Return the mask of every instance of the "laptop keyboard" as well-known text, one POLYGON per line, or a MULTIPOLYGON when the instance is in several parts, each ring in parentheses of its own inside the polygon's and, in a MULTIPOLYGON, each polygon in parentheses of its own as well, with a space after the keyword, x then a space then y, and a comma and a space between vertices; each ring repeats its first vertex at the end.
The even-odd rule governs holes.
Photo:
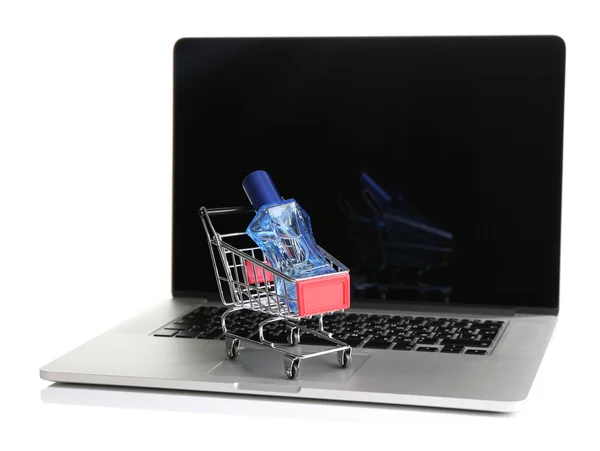
MULTIPOLYGON (((396 351, 432 352, 460 354, 486 355, 491 351, 506 326, 504 321, 452 318, 401 316, 351 313, 335 313, 323 317, 324 329, 354 348, 381 349, 388 349, 396 351)), ((221 327, 221 316, 227 308, 220 307, 200 307, 152 334, 157 337, 166 337, 196 339, 224 339, 221 327)), ((258 340, 258 324, 268 317, 259 312, 243 310, 230 315, 227 320, 229 332, 252 339, 258 340)), ((264 326, 264 336, 266 340, 276 343, 286 343, 286 329, 283 323, 275 322, 264 326)), ((300 343, 314 345, 330 345, 332 344, 311 334, 305 333, 300 336, 300 343)), ((302 325, 312 328, 318 328, 318 318, 300 320, 302 325)))

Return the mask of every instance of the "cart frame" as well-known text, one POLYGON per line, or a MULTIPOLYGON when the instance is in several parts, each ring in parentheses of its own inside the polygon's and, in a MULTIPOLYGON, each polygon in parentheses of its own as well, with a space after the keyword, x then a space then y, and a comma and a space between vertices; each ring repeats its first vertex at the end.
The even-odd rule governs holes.
MULTIPOLYGON (((284 370, 287 377, 294 380, 298 375, 301 360, 337 352, 338 364, 344 369, 350 365, 352 358, 352 348, 332 335, 324 329, 323 315, 344 311, 342 309, 306 316, 299 315, 297 307, 300 300, 288 294, 287 289, 283 295, 277 294, 275 282, 278 278, 282 281, 295 284, 299 281, 328 278, 332 275, 317 276, 304 279, 294 279, 269 266, 263 257, 262 250, 257 246, 237 248, 226 240, 247 236, 246 232, 219 234, 213 226, 211 216, 254 213, 251 209, 243 207, 215 208, 210 209, 203 207, 198 212, 206 234, 220 297, 224 305, 229 307, 220 317, 226 345, 226 354, 229 359, 234 359, 238 356, 241 343, 245 342, 270 348, 284 355, 284 370), (258 325, 258 340, 228 332, 227 319, 230 314, 244 309, 254 310, 269 316, 258 325), (298 353, 291 349, 300 343, 301 332, 308 333, 332 343, 332 347, 312 353, 298 353), (264 326, 280 321, 285 324, 288 347, 282 347, 264 338, 264 326), (318 326, 316 330, 301 324, 300 319, 318 317, 318 326), (228 290, 230 299, 225 296, 228 290)), ((336 271, 333 275, 348 274, 349 269, 321 248, 318 248, 336 271)))

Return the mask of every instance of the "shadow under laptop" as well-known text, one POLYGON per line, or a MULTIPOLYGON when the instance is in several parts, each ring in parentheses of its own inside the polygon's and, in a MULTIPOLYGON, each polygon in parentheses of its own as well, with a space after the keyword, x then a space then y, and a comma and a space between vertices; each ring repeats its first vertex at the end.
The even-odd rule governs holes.
POLYGON ((317 421, 364 422, 366 417, 373 422, 392 422, 396 423, 404 417, 414 419, 420 415, 437 415, 451 417, 470 416, 474 418, 508 418, 517 414, 473 411, 465 410, 350 402, 273 397, 256 395, 245 395, 158 389, 54 383, 41 391, 41 399, 43 403, 100 407, 195 413, 205 413, 232 416, 246 415, 253 418, 257 417, 299 419, 311 418, 317 421))

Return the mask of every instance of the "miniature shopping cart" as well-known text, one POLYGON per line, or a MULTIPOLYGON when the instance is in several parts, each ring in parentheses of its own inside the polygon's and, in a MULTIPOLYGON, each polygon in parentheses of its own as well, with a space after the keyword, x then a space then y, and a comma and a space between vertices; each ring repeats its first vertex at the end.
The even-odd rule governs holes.
POLYGON ((352 359, 352 348, 324 330, 323 315, 342 311, 350 306, 350 278, 348 268, 319 247, 319 249, 336 272, 330 274, 300 279, 294 279, 272 268, 259 247, 243 232, 220 234, 215 230, 211 217, 249 213, 255 214, 253 210, 242 207, 211 209, 202 207, 199 212, 207 238, 219 292, 224 305, 229 307, 221 317, 221 323, 225 339, 227 357, 234 360, 238 355, 241 341, 268 347, 284 355, 284 367, 286 376, 291 379, 298 377, 300 361, 306 359, 336 352, 339 364, 343 368, 349 367, 352 359), (244 309, 265 313, 266 318, 259 324, 257 340, 227 332, 227 317, 232 313, 244 309), (295 352, 300 341, 300 332, 313 335, 331 343, 332 347, 317 352, 300 354, 295 352), (281 347, 264 338, 264 326, 278 321, 285 323, 288 347, 281 347), (317 317, 319 326, 316 330, 302 324, 300 319, 317 317), (282 294, 277 292, 277 285, 287 287, 292 283, 296 293, 286 291, 282 294))

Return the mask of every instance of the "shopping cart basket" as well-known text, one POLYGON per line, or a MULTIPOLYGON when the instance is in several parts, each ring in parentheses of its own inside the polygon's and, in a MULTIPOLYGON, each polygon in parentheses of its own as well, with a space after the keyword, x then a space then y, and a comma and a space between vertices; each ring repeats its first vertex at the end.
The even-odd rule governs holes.
POLYGON ((211 217, 255 212, 249 208, 240 207, 209 209, 203 207, 198 211, 206 234, 218 288, 223 304, 229 307, 220 318, 225 340, 227 357, 234 360, 238 355, 241 341, 268 347, 284 355, 284 367, 286 376, 292 380, 299 375, 299 365, 302 360, 336 352, 341 368, 349 367, 352 359, 352 348, 324 330, 323 316, 349 308, 350 302, 350 278, 348 269, 323 249, 319 248, 336 273, 300 279, 294 279, 270 267, 261 250, 244 232, 220 234, 215 230, 211 217), (227 327, 227 318, 232 312, 247 309, 263 313, 266 317, 258 326, 258 340, 230 333, 227 327), (331 343, 332 347, 313 353, 296 353, 301 337, 301 332, 313 335, 331 343), (279 321, 286 325, 288 347, 282 347, 264 338, 264 326, 279 321), (277 293, 276 282, 286 282, 278 285, 286 287, 291 283, 295 286, 295 293, 277 293), (301 323, 301 318, 318 318, 318 328, 314 329, 301 323))

